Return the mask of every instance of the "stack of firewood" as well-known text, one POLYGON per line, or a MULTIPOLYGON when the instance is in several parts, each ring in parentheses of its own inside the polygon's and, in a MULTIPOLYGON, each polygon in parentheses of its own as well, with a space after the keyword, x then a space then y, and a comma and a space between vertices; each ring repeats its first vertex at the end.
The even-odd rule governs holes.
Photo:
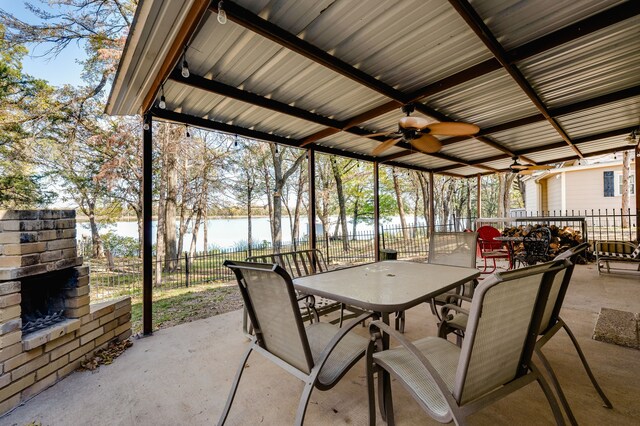
MULTIPOLYGON (((549 248, 549 259, 553 259, 554 257, 570 248, 578 245, 584 241, 580 231, 569 226, 561 227, 554 225, 549 226, 537 224, 535 225, 520 225, 516 227, 508 227, 502 232, 502 236, 521 237, 528 235, 531 231, 545 226, 549 228, 551 232, 551 238, 549 248)), ((522 243, 516 243, 514 247, 515 254, 524 249, 522 243)))

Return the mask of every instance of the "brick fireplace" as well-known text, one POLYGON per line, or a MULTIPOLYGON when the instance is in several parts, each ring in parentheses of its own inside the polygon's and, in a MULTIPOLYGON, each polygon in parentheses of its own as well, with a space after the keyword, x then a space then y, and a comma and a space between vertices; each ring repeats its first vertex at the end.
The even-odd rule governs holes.
POLYGON ((89 269, 77 254, 75 210, 0 210, 0 415, 52 385, 76 369, 97 350, 106 347, 111 341, 127 339, 131 334, 131 302, 129 297, 90 305, 89 269))

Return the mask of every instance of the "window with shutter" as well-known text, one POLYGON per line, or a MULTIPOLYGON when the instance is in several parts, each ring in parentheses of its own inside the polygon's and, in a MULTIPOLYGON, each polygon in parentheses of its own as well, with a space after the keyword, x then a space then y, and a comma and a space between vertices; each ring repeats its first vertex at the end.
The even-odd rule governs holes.
POLYGON ((614 197, 615 195, 614 172, 612 171, 606 171, 602 174, 604 174, 604 197, 614 197))

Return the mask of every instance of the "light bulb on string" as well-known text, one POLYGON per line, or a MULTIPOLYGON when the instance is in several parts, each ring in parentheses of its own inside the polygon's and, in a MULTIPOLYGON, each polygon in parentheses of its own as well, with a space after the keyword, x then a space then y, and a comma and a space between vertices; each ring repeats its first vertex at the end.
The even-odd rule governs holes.
POLYGON ((234 146, 237 147, 238 147, 238 136, 236 133, 235 137, 234 146))
POLYGON ((219 23, 224 25, 227 21, 227 17, 226 13, 223 8, 223 1, 220 1, 218 4, 218 14, 217 19, 219 23))
POLYGON ((181 74, 184 78, 188 78, 190 76, 190 72, 188 66, 188 64, 186 60, 186 46, 183 55, 183 59, 182 63, 181 74))
POLYGON ((191 137, 188 126, 185 126, 186 132, 186 137, 189 138, 191 137))
POLYGON ((161 89, 161 94, 160 101, 158 105, 159 108, 162 109, 166 109, 166 100, 164 94, 164 87, 162 84, 161 89))

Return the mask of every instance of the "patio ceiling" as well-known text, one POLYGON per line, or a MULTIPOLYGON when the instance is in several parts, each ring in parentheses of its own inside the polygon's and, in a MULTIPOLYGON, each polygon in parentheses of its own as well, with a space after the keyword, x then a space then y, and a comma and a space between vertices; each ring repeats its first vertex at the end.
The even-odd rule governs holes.
POLYGON ((559 1, 493 0, 489 1, 443 0, 354 1, 346 0, 241 0, 221 2, 229 21, 223 25, 218 22, 218 1, 190 0, 140 1, 108 103, 108 114, 127 115, 149 112, 156 118, 339 155, 415 169, 466 177, 508 170, 512 155, 534 164, 546 164, 631 149, 625 137, 640 124, 640 2, 603 0, 559 1), (442 137, 443 149, 434 155, 418 152, 407 143, 399 143, 376 158, 371 152, 386 138, 362 136, 371 133, 396 130, 402 104, 416 102, 416 115, 435 121, 463 121, 477 124, 482 130, 474 137, 442 137), (190 72, 186 78, 180 74, 184 51, 190 72), (157 107, 162 85, 167 108, 157 107))

